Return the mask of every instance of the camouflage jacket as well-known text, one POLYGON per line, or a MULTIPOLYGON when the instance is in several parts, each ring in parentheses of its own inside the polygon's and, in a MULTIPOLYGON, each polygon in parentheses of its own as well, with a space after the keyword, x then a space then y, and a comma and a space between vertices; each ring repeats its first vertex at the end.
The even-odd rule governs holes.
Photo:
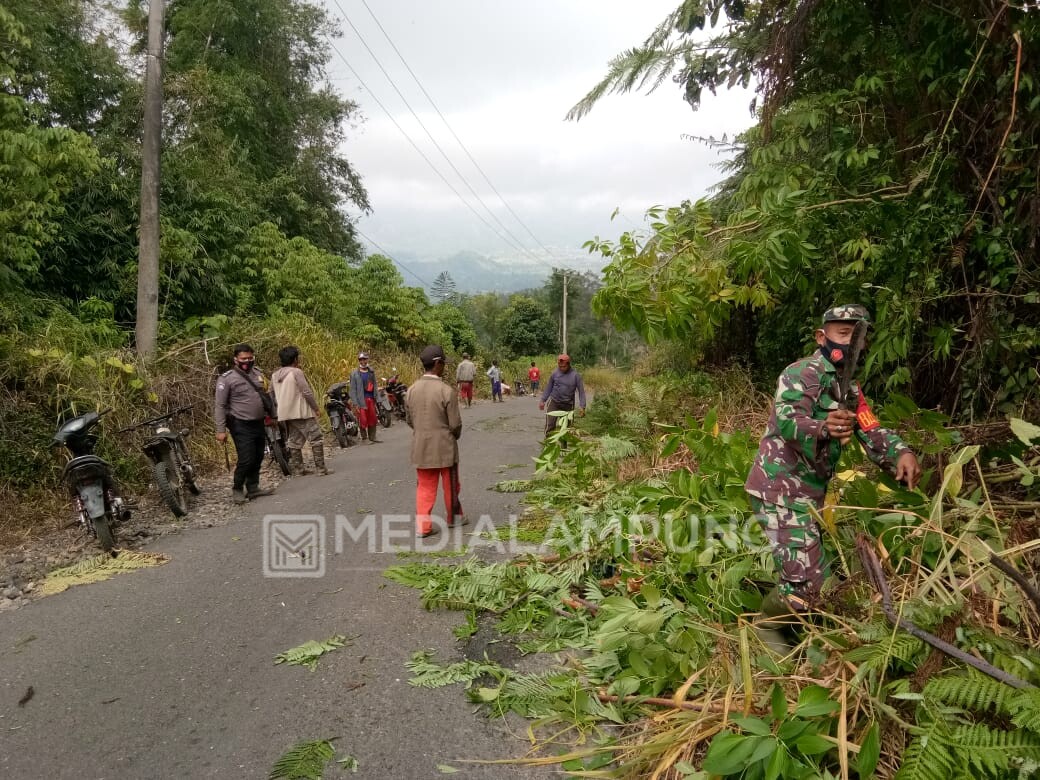
MULTIPOLYGON (((837 368, 818 352, 788 366, 780 376, 771 415, 745 486, 749 494, 767 502, 789 506, 808 503, 819 507, 824 503, 827 486, 841 454, 840 442, 827 436, 822 427, 827 414, 840 407, 836 397, 837 368), (824 477, 816 472, 817 453, 826 467, 824 477)), ((893 431, 880 427, 865 431, 857 424, 855 434, 872 462, 893 473, 897 459, 910 449, 893 431)), ((854 385, 854 391, 862 399, 859 387, 854 385)))

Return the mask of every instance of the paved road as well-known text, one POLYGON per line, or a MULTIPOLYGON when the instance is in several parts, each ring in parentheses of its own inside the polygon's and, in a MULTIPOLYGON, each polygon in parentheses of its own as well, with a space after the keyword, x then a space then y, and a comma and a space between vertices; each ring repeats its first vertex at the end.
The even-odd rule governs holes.
MULTIPOLYGON (((402 561, 392 552, 369 551, 366 537, 354 544, 345 534, 342 552, 335 552, 333 529, 337 513, 357 529, 366 514, 407 514, 414 510, 414 473, 408 464, 409 428, 396 422, 379 445, 358 446, 333 457, 334 477, 310 476, 285 482, 274 496, 250 503, 232 524, 165 537, 147 549, 168 554, 171 562, 43 599, 0 617, 0 778, 266 778, 275 759, 298 741, 337 736, 338 757, 348 752, 359 759, 358 778, 439 778, 438 763, 457 767, 461 778, 535 777, 533 770, 463 763, 462 759, 511 757, 522 753, 526 745, 501 722, 489 722, 468 703, 458 685, 431 691, 410 686, 404 664, 415 649, 433 648, 445 662, 462 658, 450 628, 463 622, 459 613, 425 613, 416 591, 388 582, 380 571, 402 561), (327 518, 326 574, 320 578, 273 579, 262 576, 262 518, 269 513, 311 514, 327 518), (323 639, 335 634, 357 636, 351 646, 325 656, 316 670, 273 664, 274 655, 310 639, 323 639), (31 684, 36 695, 22 707, 17 702, 31 684)), ((465 408, 461 474, 464 508, 473 519, 485 513, 502 523, 517 509, 517 496, 487 490, 496 480, 528 477, 542 419, 532 398, 465 408)), ((410 521, 397 525, 399 545, 414 546, 410 521)))

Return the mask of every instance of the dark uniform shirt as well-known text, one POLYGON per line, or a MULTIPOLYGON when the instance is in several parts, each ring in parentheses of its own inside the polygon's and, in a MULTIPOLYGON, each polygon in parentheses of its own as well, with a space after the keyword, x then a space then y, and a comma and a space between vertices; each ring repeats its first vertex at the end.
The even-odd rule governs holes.
MULTIPOLYGON (((217 434, 226 431, 226 421, 228 417, 244 420, 263 420, 266 415, 264 405, 255 389, 251 385, 241 371, 233 369, 220 375, 217 382, 215 396, 214 417, 217 434)), ((265 381, 262 374, 255 366, 251 369, 250 377, 255 385, 263 390, 265 381)))

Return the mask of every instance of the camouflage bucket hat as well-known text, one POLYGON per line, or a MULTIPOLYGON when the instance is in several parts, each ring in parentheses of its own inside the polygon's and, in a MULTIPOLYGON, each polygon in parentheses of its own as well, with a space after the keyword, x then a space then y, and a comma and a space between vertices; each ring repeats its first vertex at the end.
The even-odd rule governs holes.
POLYGON ((869 325, 871 322, 869 314, 864 306, 856 304, 844 304, 827 310, 824 314, 822 320, 824 324, 831 322, 852 322, 865 321, 869 325))

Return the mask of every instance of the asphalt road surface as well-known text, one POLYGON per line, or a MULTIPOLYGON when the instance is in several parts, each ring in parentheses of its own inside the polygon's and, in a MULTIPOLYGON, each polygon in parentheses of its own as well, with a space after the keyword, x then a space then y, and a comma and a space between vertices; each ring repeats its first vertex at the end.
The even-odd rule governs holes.
MULTIPOLYGON (((546 777, 545 770, 465 762, 521 756, 528 746, 516 724, 488 720, 467 701, 460 685, 431 690, 412 687, 404 664, 416 649, 432 648, 443 663, 463 657, 451 628, 464 622, 460 613, 423 611, 417 591, 388 581, 380 573, 388 566, 405 563, 389 546, 416 547, 411 519, 384 519, 414 512, 414 471, 408 463, 409 428, 399 421, 381 431, 384 442, 336 452, 329 462, 336 474, 289 479, 273 496, 250 502, 231 524, 163 537, 146 549, 168 554, 170 563, 69 590, 0 615, 0 778, 266 778, 279 755, 300 741, 336 737, 337 758, 350 754, 358 759, 358 778, 444 778, 440 764, 456 768, 460 778, 546 777), (268 569, 326 565, 323 577, 265 578, 264 517, 272 514, 324 517, 325 557, 268 556, 268 569), (354 638, 349 646, 323 656, 316 669, 274 664, 275 655, 309 640, 322 640, 339 633, 354 638), (18 705, 30 685, 35 696, 18 705), (366 529, 365 516, 377 516, 366 529)), ((518 496, 488 490, 496 481, 529 477, 543 420, 532 397, 464 409, 461 477, 463 506, 472 521, 485 514, 499 524, 518 511, 518 496)), ((288 526, 294 539, 307 530, 303 526, 288 526)), ((325 777, 348 776, 333 765, 325 777)))

